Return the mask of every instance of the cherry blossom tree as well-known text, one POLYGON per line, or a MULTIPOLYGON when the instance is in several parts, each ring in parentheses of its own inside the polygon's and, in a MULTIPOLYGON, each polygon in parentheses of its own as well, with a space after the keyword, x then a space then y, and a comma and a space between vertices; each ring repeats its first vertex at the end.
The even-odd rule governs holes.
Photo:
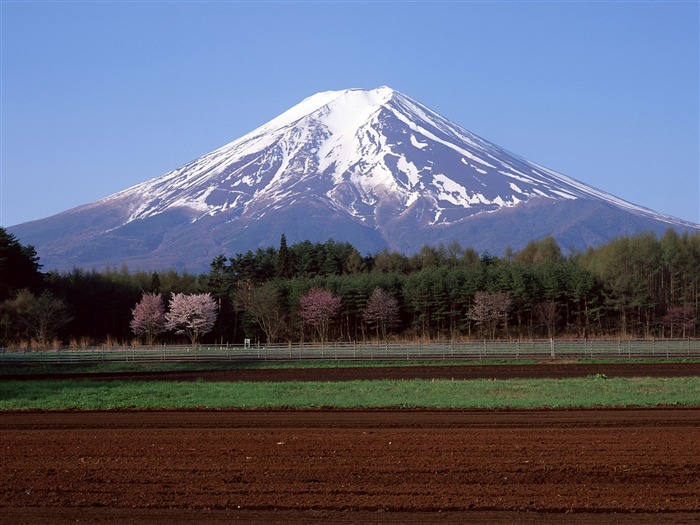
POLYGON ((507 328, 507 320, 512 302, 510 294, 503 292, 492 293, 479 291, 474 295, 474 303, 470 309, 468 314, 469 318, 484 328, 489 337, 495 338, 498 325, 502 320, 507 328))
POLYGON ((197 343, 200 336, 211 331, 216 321, 217 315, 217 306, 215 301, 209 293, 199 294, 193 294, 173 293, 169 305, 169 310, 165 315, 167 329, 173 330, 178 334, 186 334, 190 339, 193 346, 197 343))
POLYGON ((363 320, 369 325, 376 328, 377 338, 381 334, 382 338, 386 340, 387 328, 397 324, 399 311, 398 302, 396 298, 382 288, 378 287, 374 289, 367 302, 363 314, 363 320))
POLYGON ((165 331, 166 318, 165 317, 165 309, 163 299, 161 293, 144 293, 141 299, 132 311, 132 319, 130 323, 131 330, 135 335, 145 337, 147 345, 152 345, 156 337, 161 333, 165 331))
POLYGON ((322 288, 312 288, 308 293, 299 299, 300 308, 299 315, 305 323, 315 328, 320 338, 322 344, 325 342, 330 324, 338 315, 341 307, 341 298, 322 288))

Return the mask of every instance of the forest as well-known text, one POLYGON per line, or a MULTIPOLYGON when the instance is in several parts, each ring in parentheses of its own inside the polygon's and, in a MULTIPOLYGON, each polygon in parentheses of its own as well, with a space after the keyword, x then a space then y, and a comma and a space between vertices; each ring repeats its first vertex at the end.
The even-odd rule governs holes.
MULTIPOLYGON (((660 238, 648 232, 621 238, 583 252, 565 255, 553 237, 535 241, 518 251, 508 250, 501 256, 477 252, 456 242, 424 247, 412 256, 390 251, 362 255, 351 244, 329 240, 323 243, 302 242, 288 246, 283 234, 279 245, 235 254, 221 254, 212 261, 209 272, 197 275, 173 271, 149 272, 110 268, 98 271, 77 268, 67 273, 43 272, 34 247, 22 245, 14 236, 0 227, 0 346, 25 348, 63 345, 132 344, 137 340, 131 324, 136 306, 145 294, 161 295, 165 303, 175 294, 209 294, 216 304, 217 314, 213 328, 202 337, 202 342, 239 344, 246 339, 262 343, 308 342, 322 339, 338 341, 496 339, 630 337, 653 338, 697 338, 700 307, 700 233, 680 234, 670 229, 660 238), (321 326, 309 318, 305 309, 323 304, 333 304, 321 326)), ((168 331, 157 336, 156 343, 184 342, 186 338, 168 331)))

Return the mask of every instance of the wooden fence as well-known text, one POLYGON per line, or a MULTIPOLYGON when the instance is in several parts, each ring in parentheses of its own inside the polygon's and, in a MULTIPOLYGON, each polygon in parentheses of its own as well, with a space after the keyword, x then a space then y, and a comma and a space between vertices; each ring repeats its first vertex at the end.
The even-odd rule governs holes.
POLYGON ((659 359, 676 358, 700 358, 700 339, 620 340, 554 340, 510 341, 453 341, 422 343, 346 343, 267 345, 221 345, 183 346, 174 345, 152 346, 67 348, 43 351, 4 348, 0 349, 0 365, 42 363, 63 363, 130 362, 199 361, 204 362, 227 361, 267 361, 330 360, 442 360, 452 359, 469 360, 569 359, 580 358, 613 359, 655 358, 659 359))

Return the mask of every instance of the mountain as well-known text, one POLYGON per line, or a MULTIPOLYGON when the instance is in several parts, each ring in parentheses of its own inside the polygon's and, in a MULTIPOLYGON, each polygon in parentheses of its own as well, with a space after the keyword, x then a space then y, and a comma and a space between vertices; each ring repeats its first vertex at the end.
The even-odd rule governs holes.
POLYGON ((8 228, 25 244, 34 244, 46 270, 128 265, 130 269, 184 269, 204 272, 213 258, 222 253, 230 255, 259 247, 277 246, 283 232, 289 242, 334 240, 351 243, 364 253, 388 248, 406 253, 416 252, 425 244, 456 242, 499 255, 509 246, 516 250, 533 240, 553 235, 565 251, 577 250, 641 231, 663 232, 669 228, 698 231, 700 226, 637 206, 511 153, 467 131, 405 95, 386 86, 371 90, 352 89, 317 93, 252 132, 173 171, 104 198, 54 216, 8 228))

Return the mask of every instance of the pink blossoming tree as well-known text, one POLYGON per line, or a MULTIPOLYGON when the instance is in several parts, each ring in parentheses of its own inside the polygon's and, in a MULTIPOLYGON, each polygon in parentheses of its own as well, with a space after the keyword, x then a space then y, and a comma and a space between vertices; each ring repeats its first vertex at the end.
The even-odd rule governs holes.
POLYGON ((308 293, 299 299, 300 308, 299 315, 305 323, 315 328, 320 338, 322 345, 326 340, 330 323, 338 316, 341 305, 341 298, 322 288, 312 288, 308 293))
POLYGON ((474 303, 469 310, 468 314, 469 318, 484 329, 488 337, 495 339, 498 326, 500 322, 503 322, 507 333, 507 326, 508 316, 512 303, 512 299, 509 293, 503 292, 492 293, 477 291, 474 297, 474 303))
POLYGON ((367 324, 376 329, 377 337, 381 335, 382 339, 386 339, 387 333, 387 329, 398 324, 399 316, 399 308, 397 299, 392 295, 380 287, 376 287, 370 296, 363 312, 363 319, 367 324))
POLYGON ((152 345, 156 337, 161 333, 165 331, 165 308, 161 294, 151 293, 144 293, 141 299, 132 311, 132 318, 130 325, 132 332, 137 336, 145 338, 148 345, 152 345))
POLYGON ((180 293, 172 295, 169 305, 169 310, 165 315, 167 329, 173 330, 178 334, 186 334, 190 339, 193 347, 201 336, 211 331, 216 321, 217 315, 217 306, 215 301, 209 293, 199 294, 184 294, 180 293))

